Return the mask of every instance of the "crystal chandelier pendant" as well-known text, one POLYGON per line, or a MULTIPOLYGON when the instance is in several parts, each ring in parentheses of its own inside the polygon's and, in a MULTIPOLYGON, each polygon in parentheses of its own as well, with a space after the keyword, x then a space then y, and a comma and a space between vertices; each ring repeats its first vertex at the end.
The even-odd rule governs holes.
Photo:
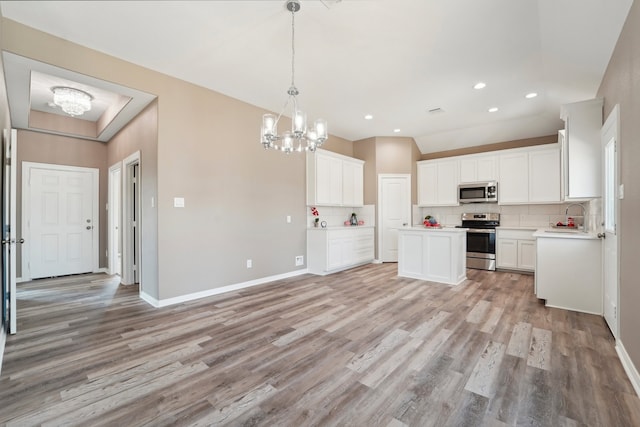
POLYGON ((327 122, 323 119, 317 119, 311 128, 308 127, 306 113, 298 109, 297 98, 299 92, 294 83, 295 69, 295 12, 300 11, 300 5, 299 0, 288 0, 285 7, 292 13, 292 72, 291 85, 287 92, 289 97, 281 113, 278 115, 268 113, 263 115, 261 131, 261 143, 265 149, 274 149, 282 151, 288 154, 294 151, 314 151, 324 143, 328 139, 327 122), (277 127, 279 121, 290 103, 292 107, 291 122, 291 131, 287 131, 282 134, 278 134, 277 127))
POLYGON ((55 86, 50 89, 53 93, 53 103, 61 108, 66 113, 72 116, 78 116, 83 114, 86 112, 91 110, 91 101, 94 99, 92 95, 84 91, 70 87, 62 86, 55 86))

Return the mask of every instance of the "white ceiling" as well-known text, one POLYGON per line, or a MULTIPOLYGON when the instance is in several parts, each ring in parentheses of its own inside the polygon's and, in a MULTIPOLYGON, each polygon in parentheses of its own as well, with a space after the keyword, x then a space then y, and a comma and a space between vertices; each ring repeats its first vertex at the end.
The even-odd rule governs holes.
MULTIPOLYGON (((299 102, 310 118, 325 117, 331 133, 349 140, 396 135, 414 137, 423 153, 433 152, 524 138, 553 134, 563 125, 559 118, 560 104, 594 98, 633 0, 301 0, 302 10, 296 14, 296 85, 300 91, 299 102), (471 88, 478 80, 488 83, 483 91, 471 88), (527 100, 523 96, 534 91, 540 96, 527 100), (444 113, 428 114, 432 108, 443 108, 444 113), (374 120, 364 121, 364 114, 373 114, 374 120), (486 111, 493 106, 500 108, 495 114, 486 111)), ((62 2, 0 1, 3 16, 82 45, 203 86, 277 113, 285 102, 290 81, 291 14, 285 9, 285 0, 233 1, 84 1, 62 2)))

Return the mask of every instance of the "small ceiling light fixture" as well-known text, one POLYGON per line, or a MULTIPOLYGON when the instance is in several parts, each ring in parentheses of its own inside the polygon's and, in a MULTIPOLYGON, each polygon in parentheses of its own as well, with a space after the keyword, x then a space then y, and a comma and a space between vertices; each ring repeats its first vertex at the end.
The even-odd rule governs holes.
POLYGON ((66 113, 72 116, 78 116, 83 114, 86 112, 91 110, 91 102, 94 98, 92 95, 82 90, 65 86, 55 86, 50 89, 53 93, 53 103, 61 108, 66 113))
POLYGON ((397 128, 392 131, 395 133, 400 133, 401 131, 401 129, 397 128))
POLYGON ((482 82, 478 82, 472 87, 475 89, 482 89, 486 87, 486 83, 482 82))
POLYGON ((499 109, 497 107, 493 107, 488 110, 490 113, 497 112, 499 109))
POLYGON ((534 92, 532 92, 527 94, 526 93, 525 98, 529 99, 534 98, 538 96, 538 94, 534 92))
POLYGON ((369 114, 368 114, 364 116, 364 119, 367 120, 371 120, 373 119, 373 115, 369 114))
POLYGON ((261 131, 261 143, 265 149, 273 149, 280 150, 288 154, 295 150, 299 152, 306 151, 315 151, 328 137, 326 120, 322 119, 316 119, 313 129, 307 129, 306 114, 298 109, 297 98, 299 92, 294 83, 295 67, 295 13, 300 10, 300 4, 299 0, 287 0, 286 7, 291 13, 292 19, 292 32, 291 45, 292 51, 291 70, 291 85, 287 92, 289 96, 282 110, 279 115, 269 114, 264 114, 261 131), (277 131, 277 125, 289 103, 292 103, 292 124, 291 131, 286 131, 279 135, 277 131))

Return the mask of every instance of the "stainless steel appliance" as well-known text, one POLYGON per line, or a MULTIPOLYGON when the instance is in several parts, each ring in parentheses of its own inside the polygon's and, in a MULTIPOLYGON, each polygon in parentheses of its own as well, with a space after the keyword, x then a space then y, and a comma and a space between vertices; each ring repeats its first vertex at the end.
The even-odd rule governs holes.
POLYGON ((495 246, 496 240, 496 232, 495 228, 500 225, 500 214, 496 213, 464 213, 461 215, 462 225, 458 228, 467 228, 467 244, 466 263, 468 268, 496 271, 496 250, 495 246))
POLYGON ((489 182, 468 183, 460 184, 458 187, 458 199, 459 203, 498 203, 498 185, 496 181, 491 181, 489 182))

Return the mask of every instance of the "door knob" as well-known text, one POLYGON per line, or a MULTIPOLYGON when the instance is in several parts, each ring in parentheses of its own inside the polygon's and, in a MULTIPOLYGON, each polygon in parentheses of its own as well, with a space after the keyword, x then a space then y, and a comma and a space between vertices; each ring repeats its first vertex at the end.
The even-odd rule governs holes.
POLYGON ((91 230, 92 228, 92 226, 86 226, 87 231, 88 230, 91 230))
POLYGON ((604 233, 598 233, 597 236, 599 238, 605 239, 606 238, 606 234, 604 233))

